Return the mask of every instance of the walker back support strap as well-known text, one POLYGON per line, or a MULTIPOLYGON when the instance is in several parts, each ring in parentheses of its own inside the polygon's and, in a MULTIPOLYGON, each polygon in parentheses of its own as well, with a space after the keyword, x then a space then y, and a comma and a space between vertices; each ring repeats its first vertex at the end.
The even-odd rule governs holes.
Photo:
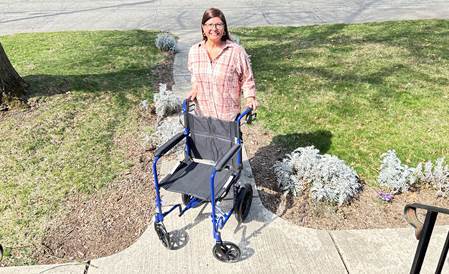
MULTIPOLYGON (((190 127, 191 139, 189 139, 191 151, 191 157, 195 158, 211 160, 216 162, 224 156, 232 147, 235 143, 235 139, 238 138, 239 129, 237 123, 232 121, 224 121, 208 117, 199 117, 186 112, 187 118, 187 125, 185 126, 190 127)), ((237 168, 236 157, 233 157, 232 164, 234 168, 237 168)))

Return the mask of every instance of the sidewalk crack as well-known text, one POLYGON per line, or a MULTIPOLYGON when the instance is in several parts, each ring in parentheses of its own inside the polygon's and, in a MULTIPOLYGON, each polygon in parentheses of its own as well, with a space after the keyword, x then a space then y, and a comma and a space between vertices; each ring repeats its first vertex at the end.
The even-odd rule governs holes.
POLYGON ((345 261, 339 248, 336 242, 331 233, 332 232, 328 232, 329 235, 332 241, 333 242, 336 249, 343 264, 345 268, 346 272, 346 273, 350 273, 347 266, 345 261))
POLYGON ((89 261, 91 260, 87 261, 85 266, 84 273, 82 274, 87 274, 90 266, 91 261, 89 261))

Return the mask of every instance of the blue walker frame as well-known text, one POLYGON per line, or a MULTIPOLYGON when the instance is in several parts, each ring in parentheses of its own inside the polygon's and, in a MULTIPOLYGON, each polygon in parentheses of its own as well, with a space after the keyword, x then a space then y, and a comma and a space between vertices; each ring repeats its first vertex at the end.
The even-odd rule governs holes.
MULTIPOLYGON (((152 167, 154 179, 154 185, 156 192, 156 206, 157 210, 154 222, 157 223, 162 223, 165 217, 177 208, 179 209, 179 218, 188 210, 204 202, 203 200, 193 197, 183 209, 180 203, 171 207, 168 211, 164 212, 162 210, 162 201, 160 197, 160 190, 157 169, 157 162, 163 155, 159 156, 155 156, 152 167)), ((211 203, 212 209, 211 217, 213 228, 213 235, 217 244, 222 242, 220 231, 225 225, 234 211, 233 207, 228 213, 224 213, 217 204, 215 200, 215 193, 214 184, 217 171, 216 167, 213 167, 210 177, 211 203)), ((238 179, 240 175, 240 171, 242 167, 241 135, 239 138, 235 138, 238 146, 237 157, 238 173, 236 177, 238 179)), ((241 120, 252 112, 252 108, 247 108, 233 121, 240 126, 241 120)), ((182 113, 185 114, 188 110, 188 100, 184 99, 182 106, 182 113)), ((189 128, 184 128, 183 137, 182 139, 186 139, 190 132, 189 128)), ((188 158, 190 154, 190 147, 187 141, 186 142, 185 153, 188 158)))

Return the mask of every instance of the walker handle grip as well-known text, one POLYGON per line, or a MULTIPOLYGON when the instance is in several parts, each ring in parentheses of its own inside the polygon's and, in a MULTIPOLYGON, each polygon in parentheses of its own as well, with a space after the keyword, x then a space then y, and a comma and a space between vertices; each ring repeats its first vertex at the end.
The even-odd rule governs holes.
POLYGON ((246 107, 241 114, 237 117, 236 121, 240 124, 241 118, 242 120, 245 116, 246 117, 246 121, 249 125, 256 117, 256 113, 252 113, 253 109, 250 107, 246 107))

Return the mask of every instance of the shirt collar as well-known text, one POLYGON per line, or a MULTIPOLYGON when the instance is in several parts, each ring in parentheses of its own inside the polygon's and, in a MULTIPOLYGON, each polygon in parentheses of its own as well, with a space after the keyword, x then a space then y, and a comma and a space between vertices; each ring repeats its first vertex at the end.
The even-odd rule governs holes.
MULTIPOLYGON (((223 50, 224 50, 229 47, 233 47, 235 44, 236 43, 230 40, 226 40, 225 46, 224 46, 223 50)), ((204 46, 206 41, 204 40, 202 40, 198 45, 199 47, 203 47, 204 46)))

